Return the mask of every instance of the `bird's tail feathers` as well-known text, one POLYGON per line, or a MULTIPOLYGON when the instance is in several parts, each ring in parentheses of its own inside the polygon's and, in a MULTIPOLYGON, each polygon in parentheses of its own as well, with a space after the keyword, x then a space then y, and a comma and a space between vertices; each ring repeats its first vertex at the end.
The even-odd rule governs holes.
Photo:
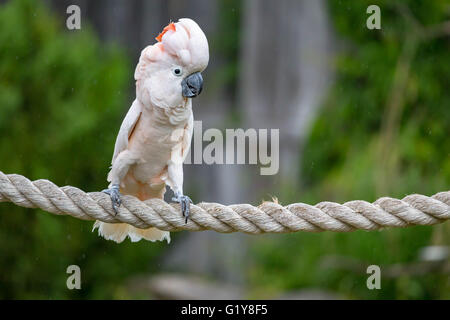
MULTIPOLYGON (((108 240, 111 240, 121 244, 127 237, 133 242, 137 242, 143 239, 151 241, 160 241, 167 240, 167 243, 170 243, 170 232, 160 230, 156 228, 152 227, 145 229, 141 229, 125 223, 107 223, 99 221, 95 221, 92 232, 93 231, 98 228, 98 234, 108 240)), ((141 186, 136 190, 131 190, 129 186, 126 190, 121 189, 122 194, 134 194, 142 201, 151 198, 159 198, 163 199, 165 190, 164 186, 160 188, 152 188, 149 186, 141 186)))
POLYGON ((98 227, 98 234, 108 240, 116 241, 114 242, 119 243, 123 242, 126 238, 128 236, 132 242, 137 242, 143 239, 151 241, 160 241, 167 240, 167 243, 170 243, 170 232, 160 230, 154 227, 146 229, 140 229, 125 223, 107 223, 96 220, 94 224, 92 232, 98 227))

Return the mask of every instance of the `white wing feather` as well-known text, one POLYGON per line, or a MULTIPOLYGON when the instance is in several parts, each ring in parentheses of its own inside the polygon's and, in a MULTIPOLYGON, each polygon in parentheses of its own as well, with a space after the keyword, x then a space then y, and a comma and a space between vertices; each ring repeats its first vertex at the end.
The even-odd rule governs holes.
POLYGON ((138 100, 134 100, 132 104, 121 125, 116 141, 113 155, 112 162, 113 163, 119 153, 126 149, 128 145, 129 138, 139 119, 142 112, 142 105, 138 100))

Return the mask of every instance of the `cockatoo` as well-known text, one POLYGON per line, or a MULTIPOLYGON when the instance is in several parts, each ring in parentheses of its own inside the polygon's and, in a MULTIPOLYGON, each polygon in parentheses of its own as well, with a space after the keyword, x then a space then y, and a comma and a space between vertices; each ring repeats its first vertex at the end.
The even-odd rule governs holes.
MULTIPOLYGON (((183 169, 182 165, 190 147, 193 128, 192 98, 197 96, 202 91, 203 81, 201 73, 208 65, 209 53, 207 38, 195 21, 184 18, 175 23, 171 23, 156 37, 157 43, 146 47, 142 52, 134 75, 136 82, 136 96, 120 128, 115 145, 111 169, 108 175, 109 187, 104 192, 110 195, 114 211, 117 213, 121 202, 120 198, 121 194, 133 195, 141 200, 152 198, 163 198, 167 185, 174 191, 174 200, 181 204, 181 213, 187 221, 191 199, 183 193, 183 169)), ((153 241, 166 239, 170 243, 170 233, 156 228, 140 229, 124 223, 113 224, 96 221, 93 230, 97 228, 100 235, 106 239, 121 243, 127 236, 134 242, 144 239, 153 241)))

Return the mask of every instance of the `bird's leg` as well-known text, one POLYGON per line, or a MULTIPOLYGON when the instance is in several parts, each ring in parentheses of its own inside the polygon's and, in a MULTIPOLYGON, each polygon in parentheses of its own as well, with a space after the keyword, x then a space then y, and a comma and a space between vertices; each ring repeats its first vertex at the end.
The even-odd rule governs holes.
POLYGON ((182 214, 184 218, 185 216, 185 223, 187 223, 189 217, 190 209, 190 204, 193 203, 189 196, 184 195, 180 192, 175 192, 175 196, 172 199, 172 201, 176 201, 176 202, 180 203, 182 214))
POLYGON ((125 151, 120 152, 113 162, 109 175, 111 183, 109 188, 102 191, 110 196, 112 202, 112 206, 115 213, 118 214, 118 209, 121 204, 120 193, 120 183, 124 178, 128 171, 131 165, 136 164, 139 158, 128 150, 123 150, 125 151))
POLYGON ((119 188, 120 190, 119 184, 112 184, 111 187, 102 191, 103 192, 109 195, 111 199, 113 209, 116 215, 117 215, 118 211, 119 206, 120 208, 121 202, 120 195, 119 188))
POLYGON ((187 196, 183 195, 183 174, 182 161, 174 161, 170 160, 168 164, 168 176, 166 180, 166 184, 173 190, 174 194, 172 201, 176 201, 176 202, 180 203, 182 215, 185 217, 185 223, 187 223, 189 217, 190 211, 190 205, 193 201, 187 196))

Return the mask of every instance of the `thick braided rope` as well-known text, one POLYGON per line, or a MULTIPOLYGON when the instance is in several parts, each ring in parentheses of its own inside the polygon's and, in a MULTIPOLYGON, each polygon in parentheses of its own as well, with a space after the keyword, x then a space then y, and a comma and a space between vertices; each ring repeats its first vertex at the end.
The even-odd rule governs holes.
POLYGON ((151 199, 143 202, 132 196, 124 195, 118 214, 114 214, 109 196, 100 192, 86 193, 79 189, 71 186, 59 187, 47 180, 37 180, 32 182, 23 176, 15 174, 6 175, 0 171, 0 202, 12 202, 19 206, 30 208, 39 208, 52 213, 62 215, 67 214, 83 220, 98 220, 111 223, 125 222, 139 228, 157 227, 162 230, 173 231, 188 230, 192 231, 211 230, 223 233, 237 232, 238 231, 251 234, 272 233, 284 233, 300 231, 316 232, 325 231, 346 232, 356 230, 376 230, 388 227, 405 227, 413 225, 431 225, 440 223, 450 218, 450 191, 441 192, 429 197, 417 194, 408 195, 401 200, 387 197, 380 198, 372 204, 368 202, 359 200, 347 202, 342 205, 334 202, 321 202, 314 206, 301 203, 292 204, 285 206, 272 202, 265 202, 257 207, 247 204, 239 204, 227 206, 216 203, 201 203, 191 206, 191 217, 186 225, 178 204, 169 204, 160 199, 151 199))

